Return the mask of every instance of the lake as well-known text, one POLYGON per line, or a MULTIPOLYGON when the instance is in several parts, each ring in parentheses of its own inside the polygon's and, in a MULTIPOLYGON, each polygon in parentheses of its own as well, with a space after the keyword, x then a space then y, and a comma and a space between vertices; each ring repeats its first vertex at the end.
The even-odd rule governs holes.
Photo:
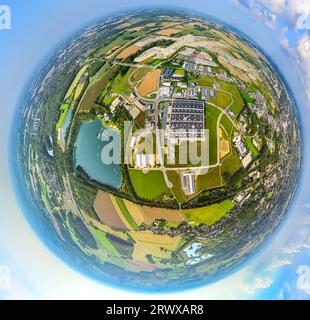
MULTIPOLYGON (((83 168, 90 178, 102 184, 119 189, 122 182, 122 175, 120 167, 118 164, 104 164, 101 158, 102 149, 110 142, 102 141, 98 137, 99 133, 112 128, 109 128, 103 124, 103 122, 97 119, 96 120, 84 122, 80 127, 77 138, 75 148, 75 165, 83 168)), ((116 133, 120 134, 116 129, 116 133)))

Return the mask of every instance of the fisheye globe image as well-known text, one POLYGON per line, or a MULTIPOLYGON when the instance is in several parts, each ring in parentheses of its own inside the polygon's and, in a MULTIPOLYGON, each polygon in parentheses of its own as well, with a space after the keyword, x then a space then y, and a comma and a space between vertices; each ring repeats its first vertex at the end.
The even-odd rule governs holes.
POLYGON ((66 39, 38 65, 20 100, 12 132, 12 169, 15 186, 24 214, 38 236, 54 254, 81 273, 104 284, 130 290, 148 292, 182 291, 213 282, 236 270, 260 248, 277 229, 284 217, 296 191, 301 161, 301 139, 294 98, 283 77, 273 62, 256 43, 240 32, 218 20, 186 11, 149 9, 124 12, 101 18, 79 30, 66 39))

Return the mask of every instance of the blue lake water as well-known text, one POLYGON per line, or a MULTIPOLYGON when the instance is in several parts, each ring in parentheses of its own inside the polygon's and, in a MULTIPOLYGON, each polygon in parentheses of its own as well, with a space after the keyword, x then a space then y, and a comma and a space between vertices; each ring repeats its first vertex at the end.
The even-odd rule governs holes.
POLYGON ((122 181, 122 176, 120 166, 117 164, 110 164, 108 165, 103 162, 101 156, 102 150, 109 142, 100 140, 97 134, 107 129, 109 129, 99 120, 98 120, 84 122, 80 127, 76 141, 75 152, 75 165, 83 168, 90 178, 98 182, 118 189, 121 185, 122 181))

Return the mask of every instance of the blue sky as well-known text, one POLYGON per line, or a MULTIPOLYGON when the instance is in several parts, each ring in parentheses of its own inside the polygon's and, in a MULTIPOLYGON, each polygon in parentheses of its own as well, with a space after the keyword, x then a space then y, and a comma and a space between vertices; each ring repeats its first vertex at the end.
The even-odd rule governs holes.
MULTIPOLYGON (((8 136, 15 106, 23 87, 33 70, 53 47, 83 24, 91 21, 95 18, 129 8, 145 6, 145 1, 115 0, 112 6, 110 1, 100 0, 81 1, 77 0, 46 0, 41 2, 33 0, 2 0, 1 4, 9 5, 12 12, 12 31, 0 30, 0 99, 2 114, 0 121, 0 180, 0 298, 98 298, 103 299, 120 298, 128 298, 128 293, 115 289, 107 288, 84 277, 71 269, 51 253, 38 239, 26 222, 17 205, 11 185, 7 158, 8 136)), ((190 292, 161 296, 157 295, 141 297, 148 298, 204 298, 208 299, 219 298, 231 299, 236 298, 295 298, 310 299, 310 200, 308 196, 310 194, 309 169, 305 166, 299 190, 286 221, 260 252, 235 273, 216 283, 190 292)), ((222 0, 174 1, 148 0, 148 6, 176 6, 195 10, 218 18, 236 27, 255 40, 276 63, 289 83, 297 100, 302 123, 306 124, 310 118, 307 90, 310 94, 310 32, 296 22, 302 16, 306 17, 310 10, 310 2, 306 0, 222 0)), ((309 153, 308 127, 304 125, 304 162, 306 165, 309 153)), ((132 299, 140 299, 142 294, 131 294, 132 299)))

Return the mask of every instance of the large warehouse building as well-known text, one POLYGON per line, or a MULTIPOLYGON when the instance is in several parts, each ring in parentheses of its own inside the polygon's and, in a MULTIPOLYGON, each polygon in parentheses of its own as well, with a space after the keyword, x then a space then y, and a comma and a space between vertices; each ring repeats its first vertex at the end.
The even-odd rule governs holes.
POLYGON ((204 139, 205 121, 205 105, 204 101, 190 100, 179 100, 177 99, 173 101, 171 110, 169 116, 169 124, 167 127, 167 134, 169 138, 182 139, 204 139))

